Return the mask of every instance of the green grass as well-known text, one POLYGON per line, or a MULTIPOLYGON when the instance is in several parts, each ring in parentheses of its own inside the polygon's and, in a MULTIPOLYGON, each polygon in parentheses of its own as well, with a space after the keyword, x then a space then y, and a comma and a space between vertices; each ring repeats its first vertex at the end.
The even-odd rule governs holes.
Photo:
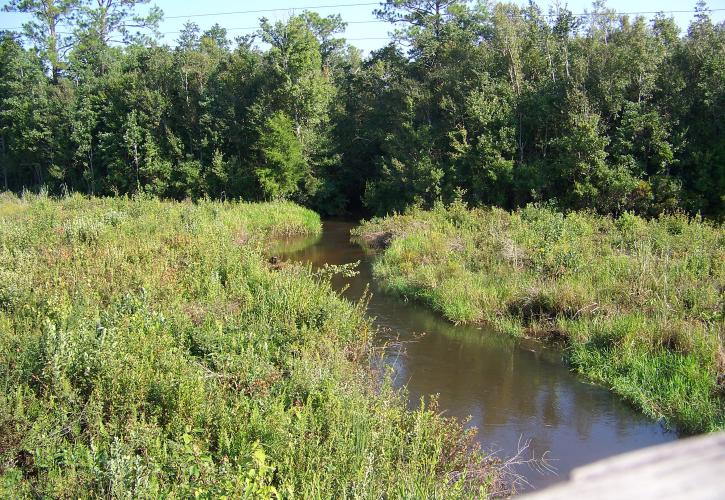
POLYGON ((441 418, 432 407, 406 411, 405 396, 375 384, 368 362, 373 331, 362 304, 351 304, 334 293, 328 280, 303 267, 287 266, 273 271, 265 262, 262 253, 273 237, 319 234, 321 227, 318 215, 289 203, 173 203, 147 199, 87 199, 77 195, 59 200, 30 195, 20 198, 0 194, 0 497, 249 498, 300 498, 461 497, 489 493, 500 487, 495 463, 469 447, 473 437, 454 420, 441 418))
POLYGON ((469 209, 458 202, 448 207, 438 206, 432 211, 413 210, 406 214, 368 221, 354 231, 354 236, 369 247, 384 239, 391 242, 377 257, 373 271, 389 291, 423 301, 454 322, 481 322, 516 336, 525 335, 565 341, 569 361, 578 372, 609 387, 652 417, 663 418, 685 431, 695 432, 725 429, 724 387, 717 380, 725 371, 724 339, 725 283, 725 230, 720 226, 681 215, 665 215, 650 221, 628 214, 613 218, 574 212, 565 215, 546 208, 532 206, 510 213, 500 209, 469 209))

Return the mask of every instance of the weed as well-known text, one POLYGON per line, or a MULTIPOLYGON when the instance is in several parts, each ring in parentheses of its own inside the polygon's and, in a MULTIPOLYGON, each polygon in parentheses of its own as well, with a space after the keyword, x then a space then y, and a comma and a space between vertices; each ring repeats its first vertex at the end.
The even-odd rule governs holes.
POLYGON ((426 302, 453 322, 487 322, 507 333, 565 340, 569 362, 582 374, 606 385, 655 418, 663 418, 687 431, 707 431, 725 428, 725 401, 722 390, 723 370, 719 362, 723 351, 725 298, 725 231, 722 227, 678 213, 648 220, 626 213, 615 219, 582 212, 563 214, 546 207, 531 205, 512 213, 497 208, 468 210, 458 204, 449 208, 439 204, 431 211, 414 209, 407 213, 369 220, 353 232, 362 245, 372 240, 368 235, 389 234, 389 242, 375 260, 374 273, 390 291, 426 302))
POLYGON ((271 270, 263 257, 271 238, 320 234, 319 216, 290 203, 170 203, 146 197, 89 199, 76 195, 58 200, 28 194, 22 198, 0 195, 0 385, 0 497, 197 497, 214 498, 327 497, 463 497, 498 481, 494 466, 469 445, 470 436, 458 421, 441 418, 432 407, 407 411, 404 396, 388 388, 377 388, 367 362, 373 331, 362 307, 343 300, 333 291, 329 277, 336 272, 353 273, 352 267, 331 268, 315 275, 309 267, 283 266, 271 270))

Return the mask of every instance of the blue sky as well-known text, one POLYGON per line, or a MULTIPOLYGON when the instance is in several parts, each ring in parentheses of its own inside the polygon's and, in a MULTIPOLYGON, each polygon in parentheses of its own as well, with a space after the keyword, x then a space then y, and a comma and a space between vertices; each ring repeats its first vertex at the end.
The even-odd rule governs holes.
MULTIPOLYGON (((197 23, 203 30, 216 23, 228 29, 230 37, 253 32, 260 17, 264 16, 272 20, 283 20, 310 7, 317 6, 313 10, 325 15, 338 13, 349 23, 345 35, 351 43, 367 52, 385 45, 391 28, 389 24, 376 21, 372 12, 376 5, 376 1, 354 0, 266 0, 262 2, 254 0, 209 0, 202 2, 187 0, 156 0, 155 4, 162 8, 166 17, 161 27, 165 42, 173 45, 185 21, 191 20, 197 23), (191 15, 224 13, 220 15, 208 15, 201 17, 185 17, 191 15), (241 11, 268 10, 268 12, 231 13, 241 11), (332 7, 321 7, 342 4, 346 6, 332 7)), ((696 0, 608 0, 608 6, 620 12, 693 10, 696 0)), ((0 28, 9 28, 20 26, 27 17, 21 14, 0 12, 0 28)), ((591 0, 571 0, 561 3, 567 5, 575 13, 581 13, 591 7, 591 0)), ((675 13, 674 17, 684 31, 692 17, 692 13, 675 13)), ((712 9, 725 9, 725 0, 710 0, 707 5, 712 9)), ((725 20, 725 10, 712 12, 713 21, 718 22, 725 20)), ((545 12, 554 1, 542 0, 537 2, 545 12)), ((4 5, 8 1, 0 0, 0 4, 4 5)), ((644 16, 651 19, 651 13, 644 16)), ((526 4, 520 0, 516 3, 526 4)))

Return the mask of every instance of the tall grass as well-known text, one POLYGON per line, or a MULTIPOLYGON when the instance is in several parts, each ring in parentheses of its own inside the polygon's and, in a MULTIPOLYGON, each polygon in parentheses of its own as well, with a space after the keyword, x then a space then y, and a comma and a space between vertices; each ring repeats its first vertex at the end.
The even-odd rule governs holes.
POLYGON ((289 203, 171 203, 148 199, 87 199, 76 195, 57 201, 46 197, 1 195, 0 202, 0 497, 103 497, 302 498, 458 497, 489 493, 497 486, 493 464, 469 446, 472 438, 456 421, 442 418, 431 407, 408 412, 402 396, 386 386, 377 388, 367 362, 372 331, 362 307, 338 298, 328 281, 301 267, 269 268, 261 255, 271 237, 320 233, 318 215, 289 203))
POLYGON ((707 431, 725 428, 724 384, 725 230, 720 226, 681 215, 665 215, 650 221, 628 214, 612 218, 574 212, 565 215, 547 208, 532 206, 510 213, 496 208, 468 210, 462 203, 455 203, 449 207, 439 206, 431 211, 414 210, 406 214, 368 221, 355 231, 355 236, 372 247, 382 240, 389 243, 376 260, 373 271, 390 291, 423 300, 454 322, 485 322, 513 335, 526 335, 565 340, 569 362, 581 373, 608 386, 654 418, 663 418, 687 431, 707 431))

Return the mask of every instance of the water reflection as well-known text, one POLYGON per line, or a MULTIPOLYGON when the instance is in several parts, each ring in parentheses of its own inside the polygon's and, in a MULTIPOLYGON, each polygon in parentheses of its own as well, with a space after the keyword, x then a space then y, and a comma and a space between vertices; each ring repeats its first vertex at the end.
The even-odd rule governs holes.
POLYGON ((437 393, 440 407, 448 415, 462 418, 471 417, 470 425, 477 426, 479 439, 484 448, 500 450, 502 457, 514 453, 521 439, 531 440, 531 450, 537 457, 548 451, 559 475, 543 475, 528 469, 522 471, 534 486, 539 487, 564 479, 572 468, 611 455, 672 440, 678 437, 641 415, 603 389, 583 382, 573 375, 563 363, 559 350, 531 341, 515 342, 505 336, 475 327, 453 325, 420 305, 396 299, 376 290, 371 274, 370 260, 359 247, 349 242, 349 231, 354 225, 343 222, 326 222, 323 237, 310 246, 303 242, 285 252, 288 258, 318 266, 324 263, 342 264, 361 260, 360 275, 350 279, 335 278, 334 284, 339 290, 346 286, 345 296, 356 301, 369 285, 373 293, 368 310, 380 328, 379 345, 389 344, 397 346, 387 351, 385 362, 391 367, 396 385, 407 387, 411 406, 416 406, 421 399, 437 393))

